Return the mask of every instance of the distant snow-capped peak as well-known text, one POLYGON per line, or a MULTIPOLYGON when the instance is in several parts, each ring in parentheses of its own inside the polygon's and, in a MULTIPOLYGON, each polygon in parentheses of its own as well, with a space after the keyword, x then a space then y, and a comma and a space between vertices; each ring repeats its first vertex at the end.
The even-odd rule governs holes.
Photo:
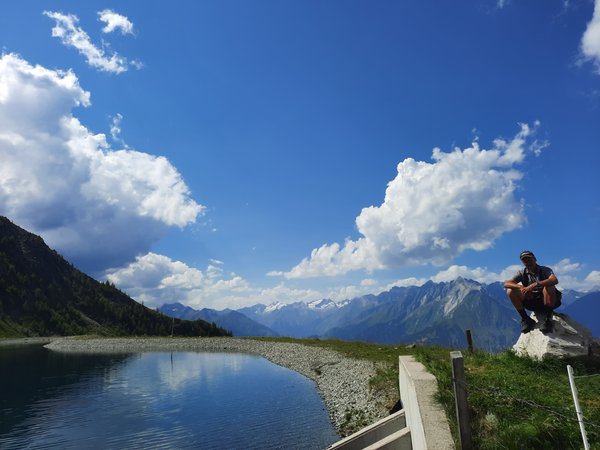
POLYGON ((286 304, 279 302, 274 302, 266 307, 264 311, 265 313, 269 313, 283 308, 287 305, 286 304))
POLYGON ((308 308, 316 310, 317 309, 321 310, 338 308, 338 306, 333 300, 329 299, 321 299, 323 300, 318 300, 311 302, 308 303, 308 308))

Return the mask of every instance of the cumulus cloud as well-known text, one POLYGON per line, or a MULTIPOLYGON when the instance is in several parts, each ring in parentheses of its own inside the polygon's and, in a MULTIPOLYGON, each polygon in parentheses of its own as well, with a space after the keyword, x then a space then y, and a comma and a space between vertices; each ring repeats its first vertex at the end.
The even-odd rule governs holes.
POLYGON ((288 272, 272 272, 268 275, 282 275, 288 278, 298 278, 341 275, 353 270, 364 269, 368 271, 430 263, 436 265, 446 264, 467 249, 479 251, 490 248, 498 237, 522 226, 526 221, 523 204, 514 194, 522 174, 513 167, 522 162, 527 152, 539 151, 539 144, 533 149, 527 145, 528 137, 535 131, 526 124, 522 124, 518 133, 509 141, 497 139, 490 150, 481 149, 478 142, 463 150, 457 148, 447 154, 436 147, 432 154, 432 163, 407 158, 397 166, 397 177, 388 184, 383 204, 364 208, 356 220, 357 229, 362 236, 356 240, 347 239, 343 246, 337 243, 327 244, 313 250, 311 254, 288 272))
POLYGON ((581 51, 585 59, 593 62, 596 66, 598 74, 600 74, 600 0, 595 0, 595 4, 593 16, 586 29, 582 37, 581 44, 581 51))
POLYGON ((52 30, 52 36, 59 38, 64 45, 77 49, 81 55, 83 55, 89 65, 102 71, 118 74, 127 71, 129 66, 128 59, 113 51, 109 56, 102 47, 100 48, 93 44, 89 36, 81 27, 77 26, 79 20, 77 16, 70 14, 65 14, 58 12, 44 11, 44 15, 55 20, 55 25, 52 30))
POLYGON ((182 227, 194 222, 204 208, 192 199, 188 188, 179 173, 166 158, 128 149, 112 151, 103 134, 94 134, 70 113, 75 106, 90 106, 90 93, 82 89, 74 73, 50 70, 41 66, 33 66, 17 55, 5 54, 0 59, 0 212, 26 228, 43 236, 47 243, 87 270, 99 270, 117 266, 133 259, 135 255, 147 252, 152 244, 161 237, 169 226, 182 227))
POLYGON ((178 301, 187 300, 187 293, 196 289, 200 289, 211 279, 199 270, 188 266, 181 262, 172 260, 165 256, 152 253, 148 253, 143 256, 138 256, 135 261, 122 268, 109 270, 106 275, 108 280, 127 292, 139 301, 143 301, 151 306, 157 306, 178 301))
POLYGON ((127 17, 117 13, 109 9, 106 9, 97 13, 100 21, 104 22, 106 25, 102 28, 102 32, 106 33, 110 33, 116 30, 120 30, 121 34, 133 34, 133 24, 127 17))

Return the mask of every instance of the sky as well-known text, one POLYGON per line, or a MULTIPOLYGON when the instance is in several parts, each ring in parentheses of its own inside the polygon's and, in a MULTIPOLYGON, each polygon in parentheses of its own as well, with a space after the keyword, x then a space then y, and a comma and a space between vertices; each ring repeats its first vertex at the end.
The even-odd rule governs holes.
POLYGON ((508 280, 520 267, 518 256, 523 249, 533 250, 540 264, 553 268, 563 289, 600 290, 600 0, 522 0, 440 1, 292 0, 66 1, 20 0, 0 4, 0 215, 43 237, 46 243, 97 280, 108 280, 150 308, 177 301, 192 307, 219 309, 330 298, 339 301, 400 286, 449 281, 460 276, 484 283, 508 280))

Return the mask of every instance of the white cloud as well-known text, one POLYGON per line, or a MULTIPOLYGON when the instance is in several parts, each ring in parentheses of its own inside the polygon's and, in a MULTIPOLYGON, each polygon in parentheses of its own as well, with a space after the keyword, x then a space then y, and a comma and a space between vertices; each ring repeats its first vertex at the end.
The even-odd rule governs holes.
POLYGON ((355 222, 362 237, 356 240, 347 240, 343 246, 337 243, 324 245, 312 251, 311 255, 288 272, 272 272, 268 275, 282 275, 288 278, 299 278, 321 276, 336 276, 358 269, 373 270, 431 263, 435 265, 445 264, 467 249, 479 251, 490 248, 498 237, 522 226, 526 221, 523 204, 515 195, 516 183, 523 175, 512 167, 523 161, 527 150, 533 152, 540 147, 527 147, 526 140, 534 131, 524 123, 512 141, 496 139, 491 150, 481 149, 477 141, 464 150, 457 148, 448 154, 435 147, 432 154, 433 164, 408 158, 397 165, 398 176, 388 184, 383 205, 364 208, 355 222))
POLYGON ((576 262, 572 262, 569 258, 565 258, 560 261, 553 266, 553 270, 557 273, 570 273, 576 271, 582 270, 582 265, 576 262))
POLYGON ((79 20, 77 16, 70 14, 65 14, 57 12, 44 11, 44 15, 55 20, 56 23, 52 30, 52 36, 59 38, 64 45, 73 47, 79 51, 79 53, 85 57, 89 65, 102 71, 118 74, 128 70, 129 63, 127 59, 115 52, 109 55, 106 54, 104 49, 99 48, 92 43, 90 37, 82 28, 77 26, 79 20))
POLYGON ((117 13, 109 9, 105 9, 105 10, 98 12, 99 20, 107 24, 102 28, 102 32, 106 33, 110 33, 116 30, 120 30, 121 34, 133 34, 133 24, 127 17, 117 13))
POLYGON ((550 146, 550 145, 549 141, 545 140, 541 141, 536 140, 531 144, 530 148, 532 152, 533 152, 535 156, 539 157, 544 149, 550 146))
POLYGON ((585 59, 592 61, 596 65, 597 71, 600 75, 600 0, 595 0, 595 4, 593 16, 586 29, 582 37, 581 44, 581 51, 585 59))
POLYGON ((111 123, 110 130, 113 143, 118 143, 122 145, 126 149, 130 148, 121 137, 121 123, 124 117, 119 113, 111 118, 111 123))
POLYGON ((90 94, 80 87, 77 77, 71 72, 62 72, 31 65, 17 55, 7 54, 0 57, 0 212, 26 228, 43 236, 47 243, 87 270, 100 270, 121 265, 133 259, 136 254, 147 252, 153 242, 162 237, 168 226, 184 226, 194 222, 204 208, 191 199, 189 190, 177 170, 164 158, 128 149, 112 151, 103 134, 93 134, 70 113, 73 107, 90 105, 90 94))
POLYGON ((584 281, 585 285, 586 285, 587 289, 591 290, 592 289, 596 290, 600 289, 600 271, 591 271, 586 277, 584 281))
POLYGON ((164 303, 171 303, 184 300, 186 293, 192 290, 201 288, 208 278, 198 269, 192 268, 179 261, 174 261, 167 257, 153 253, 149 253, 143 256, 138 256, 135 261, 123 268, 109 270, 106 275, 109 280, 139 301, 143 301, 150 306, 159 306, 164 303))
POLYGON ((365 287, 369 287, 377 284, 377 280, 369 278, 367 279, 365 279, 361 280, 360 285, 365 287))
POLYGON ((268 273, 269 276, 284 276, 287 278, 301 278, 323 276, 337 276, 355 270, 363 269, 372 270, 385 268, 385 266, 376 259, 376 251, 368 239, 362 238, 357 241, 347 240, 342 248, 338 243, 330 244, 325 244, 311 252, 310 258, 306 258, 289 272, 281 272, 273 271, 268 273))
POLYGON ((559 266, 553 268, 554 272, 556 273, 559 280, 559 288, 571 289, 583 292, 600 291, 600 271, 594 270, 590 271, 586 276, 580 275, 584 271, 583 266, 578 264, 577 270, 561 272, 559 266), (577 272, 579 273, 572 273, 577 272))

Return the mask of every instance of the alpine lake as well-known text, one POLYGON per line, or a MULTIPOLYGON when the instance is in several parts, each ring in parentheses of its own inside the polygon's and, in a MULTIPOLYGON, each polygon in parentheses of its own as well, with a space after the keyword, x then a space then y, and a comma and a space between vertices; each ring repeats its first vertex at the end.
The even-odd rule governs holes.
POLYGON ((39 345, 0 347, 0 449, 140 449, 144 448, 229 449, 322 449, 339 439, 313 381, 293 371, 276 365, 260 357, 236 353, 169 352, 150 352, 123 354, 81 354, 52 352, 39 345))

